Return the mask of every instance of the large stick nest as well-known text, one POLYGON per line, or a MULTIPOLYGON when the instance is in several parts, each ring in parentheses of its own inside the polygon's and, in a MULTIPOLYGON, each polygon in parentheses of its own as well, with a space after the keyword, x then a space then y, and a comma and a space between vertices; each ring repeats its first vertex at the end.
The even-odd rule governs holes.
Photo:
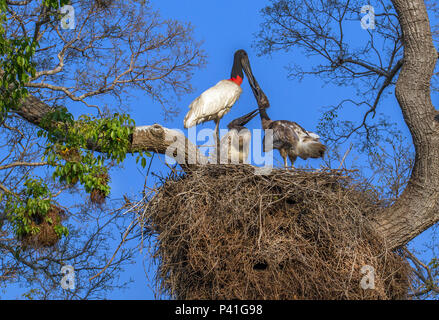
POLYGON ((157 283, 159 292, 179 299, 407 299, 410 277, 410 266, 399 254, 387 250, 384 242, 369 226, 369 218, 384 207, 374 192, 362 190, 339 171, 327 171, 313 172, 296 170, 292 171, 276 169, 268 175, 254 175, 254 167, 248 165, 206 165, 188 174, 168 177, 149 202, 145 203, 143 219, 145 229, 154 241, 154 257, 158 263, 157 283), (367 264, 375 269, 375 289, 363 289, 360 285, 361 279, 367 275, 360 270, 367 264))

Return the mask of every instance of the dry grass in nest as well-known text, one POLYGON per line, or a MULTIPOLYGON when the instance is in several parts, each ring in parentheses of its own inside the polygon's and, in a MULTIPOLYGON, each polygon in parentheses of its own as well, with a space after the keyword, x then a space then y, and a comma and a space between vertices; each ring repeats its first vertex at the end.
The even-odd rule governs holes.
POLYGON ((37 249, 47 247, 51 247, 55 245, 61 238, 56 234, 55 230, 55 226, 61 224, 61 221, 65 219, 64 212, 59 208, 51 204, 51 207, 45 217, 37 214, 32 216, 32 221, 31 225, 34 227, 38 227, 39 231, 37 234, 28 234, 23 236, 21 240, 23 247, 29 247, 37 249), (49 219, 51 222, 48 221, 48 217, 49 219))
POLYGON ((142 216, 144 229, 154 242, 154 257, 158 264, 157 285, 159 294, 167 294, 176 299, 403 299, 407 297, 411 272, 407 262, 396 253, 388 251, 383 242, 369 226, 368 218, 383 207, 373 191, 361 191, 339 171, 310 172, 297 170, 291 171, 276 169, 269 175, 254 175, 254 167, 247 165, 206 165, 188 174, 167 178, 149 202, 145 203, 142 216), (362 289, 359 284, 364 275, 360 270, 365 264, 375 268, 375 289, 362 289))
MULTIPOLYGON (((95 204, 102 205, 104 202, 105 204, 106 197, 105 192, 99 189, 93 189, 90 194, 90 201, 95 204)), ((104 185, 108 185, 109 179, 109 175, 106 173, 102 173, 97 176, 98 179, 100 179, 100 183, 104 185)))

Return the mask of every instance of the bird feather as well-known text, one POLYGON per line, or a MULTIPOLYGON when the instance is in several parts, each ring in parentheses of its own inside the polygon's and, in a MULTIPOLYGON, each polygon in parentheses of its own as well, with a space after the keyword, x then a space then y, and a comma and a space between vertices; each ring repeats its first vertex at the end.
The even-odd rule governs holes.
POLYGON ((214 86, 205 91, 189 105, 189 111, 186 115, 184 121, 184 127, 188 128, 200 123, 216 119, 217 118, 222 118, 230 109, 238 99, 242 92, 242 88, 234 82, 227 80, 221 80, 214 86))

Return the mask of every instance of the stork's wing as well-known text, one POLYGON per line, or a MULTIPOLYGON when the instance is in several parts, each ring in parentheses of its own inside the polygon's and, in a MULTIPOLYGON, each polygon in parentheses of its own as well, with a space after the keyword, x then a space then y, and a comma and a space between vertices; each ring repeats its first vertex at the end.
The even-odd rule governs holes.
POLYGON ((267 141, 268 146, 265 146, 265 139, 267 135, 266 131, 263 141, 263 148, 264 152, 269 151, 273 148, 277 149, 282 148, 290 148, 296 145, 299 141, 299 137, 296 132, 296 127, 294 122, 283 120, 278 121, 273 121, 268 128, 272 130, 273 138, 273 143, 271 148, 269 141, 267 141))
POLYGON ((282 123, 282 125, 287 127, 294 131, 295 135, 296 134, 300 141, 308 140, 319 141, 320 137, 316 134, 312 132, 306 130, 296 122, 285 120, 282 120, 278 121, 274 121, 277 122, 282 123))
POLYGON ((214 86, 205 91, 189 105, 189 111, 186 115, 184 121, 184 127, 188 128, 200 123, 222 117, 226 113, 228 112, 233 105, 238 99, 242 92, 242 88, 234 82, 227 80, 220 81, 214 86))
MULTIPOLYGON (((288 149, 293 152, 297 156, 299 156, 304 159, 310 158, 317 158, 322 157, 325 151, 326 147, 321 143, 317 134, 308 131, 295 122, 284 120, 277 121, 273 121, 268 128, 273 130, 273 148, 279 149, 281 148, 288 149)), ((270 145, 265 148, 265 140, 266 134, 263 141, 264 147, 264 151, 268 151, 271 150, 270 145)))
POLYGON ((298 137, 299 137, 299 141, 297 145, 297 155, 303 159, 312 158, 316 158, 323 157, 326 148, 320 141, 320 137, 316 134, 312 132, 306 130, 296 123, 294 123, 295 131, 298 137))
POLYGON ((307 130, 307 134, 313 138, 316 139, 318 139, 319 141, 320 137, 316 134, 312 132, 308 131, 307 130))

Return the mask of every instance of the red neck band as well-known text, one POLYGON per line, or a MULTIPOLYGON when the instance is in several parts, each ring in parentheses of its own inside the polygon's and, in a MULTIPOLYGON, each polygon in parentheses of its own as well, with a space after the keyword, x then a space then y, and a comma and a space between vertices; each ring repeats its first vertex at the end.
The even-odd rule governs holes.
POLYGON ((237 85, 241 85, 243 81, 243 80, 238 74, 234 79, 233 77, 230 79, 228 80, 231 81, 237 84, 237 85))

